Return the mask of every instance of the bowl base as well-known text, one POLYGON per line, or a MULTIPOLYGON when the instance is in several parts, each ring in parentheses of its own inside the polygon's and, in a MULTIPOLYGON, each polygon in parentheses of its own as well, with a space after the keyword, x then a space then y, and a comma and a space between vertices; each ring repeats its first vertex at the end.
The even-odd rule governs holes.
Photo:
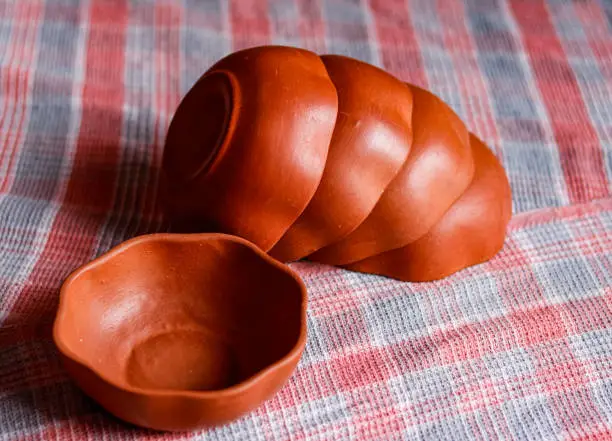
POLYGON ((230 386, 236 383, 238 376, 238 365, 234 352, 228 344, 205 330, 182 330, 155 335, 145 340, 133 348, 127 361, 126 370, 126 379, 129 384, 136 387, 151 389, 184 390, 219 390, 230 386))

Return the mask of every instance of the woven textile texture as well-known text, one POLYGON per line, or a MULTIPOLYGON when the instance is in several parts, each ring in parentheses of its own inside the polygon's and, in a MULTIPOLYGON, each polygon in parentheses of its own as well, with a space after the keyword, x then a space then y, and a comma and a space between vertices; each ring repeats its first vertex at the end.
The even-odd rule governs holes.
POLYGON ((110 1, 106 0, 0 0, 0 440, 140 439, 257 440, 421 440, 612 440, 612 2, 584 0, 233 0, 110 1), (515 215, 504 250, 491 261, 434 283, 412 284, 306 263, 294 264, 309 288, 309 334, 306 352, 294 376, 275 398, 238 422, 213 430, 182 434, 160 434, 128 426, 108 415, 73 385, 61 365, 49 335, 61 282, 72 270, 129 237, 166 228, 156 200, 164 134, 180 98, 208 66, 230 51, 270 42, 359 57, 440 95, 499 156, 511 180, 515 215))

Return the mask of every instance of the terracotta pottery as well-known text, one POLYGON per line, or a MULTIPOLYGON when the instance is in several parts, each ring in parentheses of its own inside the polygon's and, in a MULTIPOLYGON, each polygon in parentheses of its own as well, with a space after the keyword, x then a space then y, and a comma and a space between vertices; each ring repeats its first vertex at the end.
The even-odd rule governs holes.
POLYGON ((61 353, 68 371, 81 388, 115 416, 134 424, 160 430, 188 430, 225 423, 246 413, 274 394, 290 376, 302 353, 306 339, 306 291, 303 283, 295 273, 244 240, 221 234, 160 234, 138 237, 126 242, 78 270, 69 277, 61 289, 60 304, 54 327, 54 340, 61 353))
POLYGON ((397 174, 409 153, 412 139, 411 121, 413 106, 411 91, 398 79, 375 67, 357 60, 341 56, 321 56, 323 62, 338 94, 338 112, 323 177, 315 194, 306 209, 270 252, 272 256, 283 261, 297 260, 327 245, 338 241, 359 226, 369 214, 389 183, 397 174))
POLYGON ((266 46, 240 51, 221 60, 205 73, 183 100, 170 126, 163 161, 163 186, 168 214, 174 231, 214 231, 238 235, 250 241, 280 261, 308 260, 393 275, 406 280, 430 280, 490 257, 504 234, 500 232, 507 219, 497 215, 499 206, 510 205, 507 176, 495 158, 489 160, 454 111, 436 96, 413 85, 407 85, 384 71, 360 61, 337 55, 318 56, 302 49, 266 46), (462 244, 457 255, 449 256, 445 248, 436 249, 432 244, 462 244), (472 200, 481 200, 481 209, 468 212, 461 207, 476 205, 472 200), (491 238, 478 229, 483 222, 487 231, 496 233, 491 238), (424 256, 417 262, 407 260, 411 254, 424 256), (483 188, 483 179, 495 183, 491 188, 483 188), (480 217, 469 214, 476 211, 486 213, 480 217), (458 238, 446 237, 452 229, 458 238), (487 167, 476 176, 476 167, 487 167))
POLYGON ((211 67, 184 97, 174 116, 167 135, 163 163, 167 211, 175 231, 218 231, 244 237, 266 251, 272 247, 302 212, 314 194, 323 173, 338 108, 336 91, 321 60, 316 54, 297 48, 269 46, 244 50, 231 54, 211 67))
POLYGON ((511 216, 511 196, 509 184, 503 168, 490 150, 472 134, 471 137, 472 153, 475 164, 475 172, 473 180, 469 187, 442 218, 426 235, 404 247, 383 253, 346 266, 352 270, 383 275, 406 281, 429 281, 442 278, 467 267, 481 263, 493 257, 503 246, 508 222, 511 216))
POLYGON ((474 172, 468 132, 463 123, 450 107, 434 95, 413 85, 408 85, 412 92, 414 104, 412 119, 414 138, 411 152, 398 175, 391 182, 369 216, 347 237, 309 256, 309 260, 335 265, 347 264, 377 254, 409 244, 425 234, 442 216, 470 185, 474 172))

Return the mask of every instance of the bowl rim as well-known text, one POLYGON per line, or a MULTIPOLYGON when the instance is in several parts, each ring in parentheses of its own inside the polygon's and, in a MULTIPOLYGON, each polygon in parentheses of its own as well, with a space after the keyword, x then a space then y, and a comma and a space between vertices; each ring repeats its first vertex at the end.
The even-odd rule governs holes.
POLYGON ((168 233, 154 233, 134 237, 123 242, 97 257, 74 270, 65 280, 60 288, 59 303, 53 325, 52 339, 55 345, 61 354, 96 376, 104 382, 117 389, 138 395, 200 399, 226 397, 240 395, 261 381, 272 376, 275 372, 292 363, 297 357, 298 361, 305 347, 307 335, 307 290, 304 282, 297 273, 286 265, 276 260, 264 252, 251 242, 239 237, 221 233, 204 233, 190 234, 168 233), (83 358, 70 349, 64 343, 59 331, 59 325, 62 320, 66 310, 67 298, 75 280, 85 273, 103 264, 131 248, 141 244, 155 241, 170 242, 198 242, 211 239, 232 242, 251 249, 260 258, 264 260, 270 265, 290 276, 297 284, 301 295, 300 318, 300 331, 296 342, 284 356, 269 364, 251 376, 242 381, 225 388, 212 390, 151 389, 138 387, 127 384, 121 384, 108 378, 105 373, 94 368, 83 358))
POLYGON ((204 81, 210 80, 211 76, 215 81, 218 77, 230 84, 228 88, 223 90, 223 96, 227 110, 224 115, 223 128, 221 137, 217 139, 217 144, 208 157, 191 172, 185 176, 181 176, 185 173, 178 173, 167 163, 169 159, 167 146, 169 139, 167 135, 164 144, 164 151, 162 157, 162 167, 167 175, 171 178, 169 182, 178 187, 189 185, 192 182, 211 175, 216 170, 228 151, 238 123, 239 115, 239 110, 242 106, 243 92, 239 82, 234 73, 226 69, 209 69, 197 80, 181 100, 177 109, 171 120, 168 131, 170 131, 172 124, 176 119, 176 115, 180 110, 184 111, 182 106, 186 99, 188 94, 195 93, 196 89, 203 87, 204 81))

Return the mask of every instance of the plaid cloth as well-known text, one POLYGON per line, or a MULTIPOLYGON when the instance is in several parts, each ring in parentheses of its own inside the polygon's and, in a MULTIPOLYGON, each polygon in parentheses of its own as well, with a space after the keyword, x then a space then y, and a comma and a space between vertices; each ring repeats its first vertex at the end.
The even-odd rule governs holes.
POLYGON ((604 0, 314 0, 220 1, 0 0, 0 439, 114 439, 272 439, 279 440, 396 439, 475 440, 495 439, 592 440, 612 439, 612 79, 612 3, 604 0), (491 261, 435 283, 412 284, 306 263, 294 264, 309 288, 309 341, 298 370, 277 396, 243 419, 219 429, 185 434, 160 434, 131 427, 109 416, 75 387, 62 367, 49 335, 61 282, 75 268, 129 237, 166 228, 156 200, 164 135, 173 112, 183 94, 210 64, 234 49, 269 43, 288 44, 361 58, 440 95, 501 158, 511 180, 515 214, 504 250, 491 261))

